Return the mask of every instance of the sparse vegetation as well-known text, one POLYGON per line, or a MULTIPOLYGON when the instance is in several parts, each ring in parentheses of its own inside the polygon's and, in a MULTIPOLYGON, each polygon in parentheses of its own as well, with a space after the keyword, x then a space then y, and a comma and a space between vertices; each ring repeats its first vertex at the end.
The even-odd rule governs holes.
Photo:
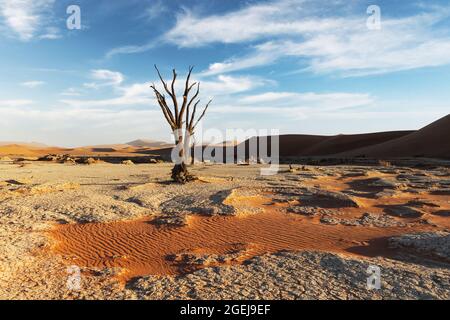
POLYGON ((190 83, 193 67, 189 67, 188 74, 186 78, 182 104, 179 106, 175 89, 175 84, 177 76, 176 70, 173 68, 173 76, 170 88, 167 83, 163 78, 157 66, 154 65, 166 93, 170 96, 173 106, 173 111, 168 104, 165 95, 159 91, 153 83, 151 87, 153 90, 166 120, 170 126, 174 136, 175 144, 175 150, 178 151, 178 158, 173 168, 171 177, 175 182, 184 183, 196 179, 188 172, 187 165, 190 152, 189 151, 191 144, 191 138, 194 134, 197 124, 203 119, 210 104, 211 99, 206 105, 199 117, 196 118, 197 108, 200 102, 198 98, 200 90, 200 82, 196 82, 190 83), (196 86, 196 91, 194 95, 189 97, 190 92, 196 86))

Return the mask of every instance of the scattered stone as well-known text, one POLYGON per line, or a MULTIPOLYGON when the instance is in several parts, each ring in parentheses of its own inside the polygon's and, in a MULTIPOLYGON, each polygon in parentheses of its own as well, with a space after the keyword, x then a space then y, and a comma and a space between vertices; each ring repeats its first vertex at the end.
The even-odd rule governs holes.
POLYGON ((377 199, 384 198, 390 198, 395 197, 398 193, 394 190, 383 190, 383 191, 375 193, 373 196, 377 199))
POLYGON ((333 211, 328 209, 321 208, 312 206, 301 206, 298 205, 294 206, 290 206, 287 210, 287 212, 303 215, 307 216, 312 217, 325 214, 333 214, 333 211))
POLYGON ((450 217, 450 210, 438 210, 440 211, 436 211, 431 214, 442 217, 450 217))
POLYGON ((125 160, 121 162, 123 165, 134 165, 134 163, 130 160, 125 160))
POLYGON ((390 215, 403 218, 418 218, 424 215, 424 212, 412 207, 404 205, 392 205, 394 206, 389 206, 385 208, 385 212, 390 215))
POLYGON ((95 159, 91 157, 87 158, 83 158, 78 161, 78 163, 89 165, 98 164, 96 163, 101 163, 102 161, 98 159, 95 159))
POLYGON ((72 157, 68 154, 61 155, 55 154, 51 154, 35 159, 38 161, 49 161, 53 162, 62 163, 76 164, 77 159, 72 157))
POLYGON ((432 191, 431 190, 431 194, 436 195, 450 195, 450 188, 446 189, 440 188, 442 189, 436 189, 432 191))
POLYGON ((444 232, 426 232, 422 233, 409 234, 393 237, 391 237, 388 241, 390 248, 404 249, 422 255, 424 255, 442 259, 450 263, 450 233, 444 232))
POLYGON ((326 215, 327 216, 322 216, 320 220, 321 223, 332 225, 336 225, 340 223, 340 220, 333 217, 328 216, 326 215))
POLYGON ((334 192, 325 190, 317 189, 310 189, 311 194, 306 196, 305 198, 300 197, 302 203, 309 202, 318 202, 320 207, 353 207, 358 208, 359 204, 350 196, 340 192, 334 192))
POLYGON ((364 213, 357 221, 360 225, 365 226, 386 227, 395 227, 393 226, 402 227, 406 225, 402 222, 398 221, 391 217, 387 215, 381 215, 368 213, 364 213))
POLYGON ((285 299, 289 300, 310 299, 334 299, 338 300, 369 299, 450 299, 449 269, 443 268, 436 268, 430 269, 423 266, 383 258, 371 259, 361 259, 345 257, 338 254, 310 251, 295 252, 285 251, 255 257, 247 260, 245 264, 219 268, 210 267, 201 269, 181 277, 168 277, 150 276, 142 277, 126 287, 136 293, 138 299, 249 299, 285 299), (367 290, 367 267, 374 264, 382 269, 382 282, 380 290, 367 290))
POLYGON ((420 208, 428 207, 432 207, 436 208, 441 207, 437 204, 433 203, 433 202, 421 199, 415 199, 410 201, 406 204, 409 206, 420 208))
POLYGON ((389 189, 401 190, 406 188, 407 187, 405 184, 399 183, 398 182, 391 179, 383 178, 376 178, 374 181, 369 184, 369 186, 373 187, 377 187, 389 189))

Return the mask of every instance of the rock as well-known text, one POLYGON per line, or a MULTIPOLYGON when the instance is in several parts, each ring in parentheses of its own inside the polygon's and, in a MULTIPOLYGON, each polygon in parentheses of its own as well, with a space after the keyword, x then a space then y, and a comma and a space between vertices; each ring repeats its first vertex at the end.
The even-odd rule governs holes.
POLYGON ((438 210, 440 211, 436 211, 431 214, 442 217, 450 217, 450 210, 438 210))
POLYGON ((321 216, 320 222, 326 224, 332 225, 336 225, 340 223, 340 220, 329 216, 323 216, 322 218, 321 216))
POLYGON ((434 208, 440 207, 440 206, 430 201, 421 199, 415 199, 410 201, 406 204, 409 206, 420 208, 429 207, 436 207, 434 208))
POLYGON ((389 206, 385 208, 385 212, 390 215, 403 218, 418 218, 424 215, 424 212, 421 211, 415 208, 410 207, 405 205, 396 205, 394 206, 389 206))
POLYGON ((38 161, 57 161, 58 159, 58 155, 54 154, 50 154, 46 155, 38 159, 38 161))
POLYGON ((125 160, 121 162, 121 164, 126 165, 134 165, 134 163, 130 160, 125 160))
POLYGON ((100 161, 100 160, 89 157, 90 158, 84 158, 79 161, 79 163, 85 164, 87 165, 91 165, 96 164, 102 161, 100 161))
POLYGON ((174 226, 178 227, 187 225, 187 215, 183 213, 180 213, 176 214, 165 214, 158 216, 154 219, 152 221, 154 224, 162 226, 174 226))
POLYGON ((291 300, 308 299, 422 299, 426 298, 437 299, 446 299, 450 298, 449 270, 444 268, 437 268, 429 269, 422 266, 384 258, 373 259, 349 257, 337 254, 310 251, 290 252, 286 251, 258 256, 248 259, 245 264, 232 264, 227 267, 217 268, 211 267, 203 268, 185 276, 175 277, 146 276, 138 278, 127 286, 128 290, 136 292, 138 299, 264 299, 287 299, 291 300), (367 269, 371 264, 381 267, 382 285, 381 290, 368 290, 366 285, 368 276, 367 269))
POLYGON ((360 225, 365 226, 386 227, 401 226, 405 226, 404 222, 400 222, 389 216, 385 215, 380 215, 368 213, 365 213, 357 220, 360 225))
POLYGON ((397 194, 398 193, 394 190, 383 190, 385 191, 378 192, 374 194, 374 196, 376 199, 388 197, 395 197, 397 194))
POLYGON ((292 206, 287 209, 288 212, 307 216, 312 217, 319 215, 326 214, 332 215, 333 211, 328 209, 320 208, 312 206, 292 206))
POLYGON ((336 192, 314 188, 307 188, 304 193, 300 194, 300 201, 302 204, 324 208, 352 207, 358 208, 359 204, 350 196, 346 194, 340 192, 336 192))
POLYGON ((431 192, 431 194, 436 195, 450 195, 450 188, 445 189, 443 188, 439 189, 436 189, 431 192))
POLYGON ((382 188, 391 189, 401 190, 406 188, 406 185, 398 182, 391 179, 383 178, 378 178, 373 181, 374 182, 369 183, 369 186, 374 187, 378 187, 382 188))
POLYGON ((53 154, 49 154, 47 155, 46 155, 37 159, 37 161, 47 161, 63 163, 70 163, 74 164, 76 163, 76 159, 67 154, 61 155, 53 154))
POLYGON ((389 238, 388 243, 390 248, 405 249, 414 253, 433 257, 443 259, 446 261, 450 262, 450 233, 444 232, 423 232, 425 233, 408 234, 389 238))

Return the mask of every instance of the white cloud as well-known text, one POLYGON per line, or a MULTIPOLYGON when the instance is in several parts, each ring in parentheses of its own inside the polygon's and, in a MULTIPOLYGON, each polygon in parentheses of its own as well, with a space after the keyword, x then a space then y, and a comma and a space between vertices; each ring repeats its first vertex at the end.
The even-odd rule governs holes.
POLYGON ((62 36, 61 32, 58 28, 54 27, 48 27, 47 29, 46 27, 45 33, 39 36, 40 39, 54 40, 62 38, 62 36))
MULTIPOLYGON (((153 93, 150 87, 150 83, 138 83, 127 86, 120 85, 123 80, 122 74, 118 73, 122 76, 115 76, 107 79, 106 83, 113 86, 114 91, 119 95, 113 98, 91 100, 69 99, 60 100, 61 102, 70 106, 82 108, 83 107, 93 108, 100 107, 120 107, 140 105, 148 105, 150 106, 155 103, 153 93), (116 80, 111 82, 111 78, 116 80)), ((104 75, 109 73, 101 73, 104 75)))
POLYGON ((374 102, 373 98, 368 94, 350 93, 318 93, 310 92, 306 93, 286 92, 267 92, 257 95, 252 95, 241 98, 238 102, 247 105, 253 105, 262 107, 267 106, 272 106, 304 108, 313 111, 328 111, 365 106, 366 107, 370 105, 374 102))
POLYGON ((84 86, 88 88, 97 89, 101 87, 110 86, 116 87, 120 85, 124 80, 124 77, 122 73, 104 69, 98 69, 96 70, 92 70, 91 73, 91 78, 96 81, 95 82, 85 83, 84 86))
MULTIPOLYGON (((160 87, 159 79, 152 82, 136 83, 129 85, 123 84, 125 78, 122 73, 108 70, 92 70, 90 76, 97 81, 83 84, 85 88, 97 89, 101 87, 111 87, 116 97, 104 99, 91 99, 87 100, 75 99, 64 99, 60 101, 66 104, 75 107, 104 107, 108 106, 119 107, 138 105, 142 105, 157 106, 153 91, 149 86, 153 83, 160 87)), ((193 77, 191 83, 198 80, 201 84, 199 97, 203 97, 206 100, 212 97, 228 96, 239 93, 247 92, 268 84, 273 84, 275 82, 258 77, 220 75, 218 76, 205 78, 201 76, 197 78, 193 77)), ((175 90, 180 98, 185 84, 180 77, 175 86, 175 90)), ((62 95, 69 96, 74 96, 79 95, 80 90, 75 88, 70 88, 70 91, 66 90, 62 95)), ((162 88, 159 89, 163 92, 162 88)))
POLYGON ((33 101, 31 100, 22 99, 19 99, 15 100, 0 100, 0 108, 4 108, 17 107, 27 106, 33 103, 33 101))
POLYGON ((246 95, 238 97, 232 100, 230 99, 216 101, 213 108, 209 109, 211 113, 224 114, 250 114, 256 117, 262 115, 267 119, 273 120, 273 126, 280 121, 287 123, 292 120, 305 119, 313 117, 319 114, 341 114, 357 108, 362 111, 374 105, 375 99, 368 94, 358 93, 346 93, 342 92, 330 93, 319 93, 309 92, 305 93, 287 92, 267 92, 255 95, 246 95))
POLYGON ((284 1, 273 1, 262 4, 254 4, 233 12, 222 15, 214 15, 202 18, 196 16, 190 11, 186 11, 182 14, 178 16, 176 25, 165 36, 168 41, 183 47, 195 47, 217 42, 224 43, 236 43, 247 42, 263 38, 286 35, 302 35, 311 32, 320 32, 334 30, 341 27, 346 24, 346 20, 342 18, 328 18, 316 19, 316 17, 309 17, 304 15, 303 12, 309 12, 303 1, 282 0, 284 1), (301 12, 302 19, 298 19, 301 12))
POLYGON ((151 21, 159 17, 168 11, 168 9, 163 3, 163 1, 159 0, 155 0, 157 1, 152 1, 152 2, 144 12, 142 16, 143 18, 149 20, 147 21, 151 21))
POLYGON ((53 5, 55 1, 53 0, 0 0, 0 16, 3 17, 4 23, 7 27, 23 41, 28 41, 35 37, 35 35, 39 32, 40 28, 48 22, 48 11, 53 5))
POLYGON ((62 92, 61 91, 60 95, 65 96, 80 96, 82 94, 80 90, 76 88, 71 87, 69 88, 68 88, 62 92))
POLYGON ((23 86, 29 88, 35 88, 43 85, 46 83, 43 81, 27 81, 20 84, 23 86))
POLYGON ((143 45, 135 45, 123 46, 115 48, 112 49, 107 52, 105 56, 106 58, 110 58, 116 55, 123 54, 128 54, 139 53, 147 51, 155 47, 157 43, 153 41, 143 45))
POLYGON ((216 43, 247 44, 248 53, 211 64, 203 74, 211 75, 268 65, 286 57, 295 57, 307 67, 298 67, 301 72, 306 70, 318 73, 328 73, 335 72, 344 76, 354 76, 383 73, 426 67, 430 67, 450 64, 450 31, 438 25, 450 18, 450 8, 432 7, 414 15, 393 18, 382 14, 382 30, 369 30, 366 25, 366 11, 342 10, 344 3, 340 1, 331 2, 315 1, 306 1, 279 0, 258 4, 251 4, 241 9, 221 15, 199 16, 187 10, 178 16, 176 25, 164 35, 166 40, 181 47, 198 47, 216 43))
POLYGON ((250 91, 256 88, 261 87, 267 84, 273 84, 273 81, 268 80, 257 77, 243 76, 239 76, 219 75, 216 77, 211 79, 205 80, 200 79, 201 85, 201 91, 211 96, 227 95, 250 91))

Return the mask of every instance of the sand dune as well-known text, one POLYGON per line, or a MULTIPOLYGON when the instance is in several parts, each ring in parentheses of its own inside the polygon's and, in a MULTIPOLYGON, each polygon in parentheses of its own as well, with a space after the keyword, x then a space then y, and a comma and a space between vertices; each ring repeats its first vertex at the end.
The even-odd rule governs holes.
MULTIPOLYGON (((322 136, 316 135, 279 135, 279 141, 280 157, 289 157, 322 156, 326 156, 357 149, 363 147, 370 146, 389 141, 412 133, 415 131, 395 131, 391 132, 385 132, 349 135, 322 136)), ((249 147, 249 143, 255 143, 256 137, 250 139, 243 142, 248 153, 249 147)))
MULTIPOLYGON (((450 115, 441 119, 417 131, 397 131, 346 135, 342 134, 333 136, 290 134, 279 136, 279 153, 281 157, 345 157, 393 158, 398 157, 421 157, 450 159, 450 115)), ((169 161, 172 145, 165 142, 140 139, 124 144, 115 144, 79 147, 71 149, 52 147, 44 147, 38 144, 13 144, 5 145, 0 142, 0 156, 41 156, 47 154, 58 154, 67 153, 78 156, 125 155, 150 154, 161 156, 169 161)), ((257 137, 253 137, 241 143, 240 146, 244 146, 248 157, 250 142, 256 142, 257 137)), ((237 147, 227 143, 223 145, 223 154, 226 155, 229 147, 236 151, 237 147)))
POLYGON ((10 145, 4 145, 0 146, 0 156, 16 156, 33 157, 40 156, 52 153, 67 153, 73 149, 67 149, 55 147, 38 148, 27 145, 15 144, 10 145))
POLYGON ((157 141, 148 139, 138 139, 127 143, 126 144, 130 146, 142 148, 157 148, 155 149, 171 147, 172 145, 166 142, 161 141, 157 141))
MULTIPOLYGON (((327 136, 311 135, 283 135, 279 136, 280 157, 307 157, 311 156, 348 157, 354 157, 363 156, 375 158, 418 157, 441 158, 445 159, 450 158, 450 139, 446 138, 450 136, 450 115, 449 115, 417 131, 396 131, 360 134, 327 136)), ((250 142, 254 142, 258 138, 254 137, 243 142, 248 153, 250 142)))
POLYGON ((319 143, 314 145, 306 150, 302 155, 311 155, 315 156, 328 155, 356 149, 361 147, 365 147, 381 143, 407 135, 415 131, 395 131, 393 132, 386 132, 362 134, 348 135, 339 135, 331 137, 319 143))
POLYGON ((423 128, 417 131, 396 139, 368 147, 361 148, 342 155, 354 156, 363 155, 371 157, 419 157, 442 158, 450 159, 450 115, 445 116, 447 117, 442 118, 423 128))

